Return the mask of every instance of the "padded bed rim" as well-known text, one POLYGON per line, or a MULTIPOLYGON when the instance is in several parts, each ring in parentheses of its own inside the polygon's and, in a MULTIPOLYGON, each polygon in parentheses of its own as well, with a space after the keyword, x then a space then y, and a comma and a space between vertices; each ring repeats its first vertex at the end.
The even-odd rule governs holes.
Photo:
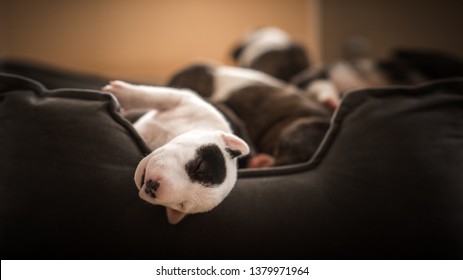
POLYGON ((5 78, 11 81, 16 81, 16 83, 7 87, 2 87, 0 84, 0 95, 5 91, 11 89, 21 89, 32 90, 37 96, 42 97, 63 98, 76 99, 88 101, 102 101, 107 103, 107 111, 114 120, 125 128, 131 135, 137 146, 144 155, 148 155, 151 151, 139 134, 130 123, 118 113, 120 106, 117 100, 111 95, 97 90, 85 89, 63 88, 50 90, 46 88, 39 82, 22 76, 5 73, 0 73, 0 79, 5 78))
POLYGON ((352 90, 347 92, 342 100, 340 105, 333 115, 330 122, 330 127, 315 153, 309 161, 304 163, 278 167, 274 167, 263 169, 240 169, 238 173, 238 178, 251 178, 273 176, 283 176, 298 173, 315 169, 323 159, 325 155, 329 150, 339 131, 343 121, 348 115, 354 113, 355 109, 362 103, 367 102, 367 96, 376 97, 392 97, 407 94, 423 94, 434 88, 438 88, 443 84, 463 82, 463 77, 449 78, 436 80, 418 85, 410 86, 391 86, 371 87, 352 90))

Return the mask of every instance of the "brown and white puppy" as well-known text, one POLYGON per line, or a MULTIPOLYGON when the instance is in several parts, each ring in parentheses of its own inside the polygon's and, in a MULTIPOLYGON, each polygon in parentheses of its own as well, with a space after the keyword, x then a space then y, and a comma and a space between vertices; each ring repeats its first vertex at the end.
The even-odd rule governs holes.
POLYGON ((176 72, 167 83, 165 86, 179 88, 188 88, 196 92, 205 98, 212 102, 220 102, 226 100, 231 92, 237 89, 242 88, 248 85, 266 85, 287 90, 297 91, 297 88, 271 76, 262 72, 256 70, 237 67, 224 66, 219 64, 205 63, 197 63, 188 66, 176 72))
POLYGON ((264 73, 250 69, 202 64, 195 64, 176 73, 168 84, 169 86, 194 89, 204 96, 213 101, 220 101, 236 115, 240 118, 247 132, 249 144, 254 146, 256 154, 250 159, 248 167, 261 167, 299 163, 307 161, 314 153, 329 126, 330 112, 316 101, 306 98, 293 86, 287 84, 264 73))
POLYGON ((232 57, 237 65, 240 67, 255 69, 282 80, 288 82, 297 74, 308 68, 310 63, 308 54, 302 44, 293 39, 290 35, 281 29, 269 26, 255 29, 244 36, 232 51, 232 57))
POLYGON ((326 74, 325 68, 321 69, 313 69, 310 64, 307 52, 304 47, 283 30, 275 27, 262 27, 254 30, 246 35, 232 52, 232 56, 238 66, 255 69, 263 72, 292 84, 299 86, 302 94, 323 104, 332 112, 339 106, 340 100, 339 90, 332 81, 322 75, 326 74))
POLYGON ((458 57, 445 53, 433 50, 398 49, 393 52, 391 57, 382 59, 368 59, 364 58, 360 59, 342 60, 334 62, 319 68, 308 69, 295 76, 292 80, 291 83, 299 87, 309 96, 318 100, 329 108, 334 109, 339 105, 340 100, 346 92, 360 88, 397 85, 416 85, 430 80, 463 76, 463 61, 458 57))
POLYGON ((237 158, 249 154, 249 147, 244 141, 232 134, 231 128, 223 116, 212 106, 192 91, 163 87, 157 87, 134 85, 119 81, 113 81, 102 89, 107 92, 112 93, 126 110, 137 109, 147 109, 151 110, 135 122, 134 126, 153 151, 140 162, 136 169, 135 176, 135 183, 139 190, 139 194, 141 198, 153 204, 166 206, 168 221, 173 224, 177 223, 189 214, 209 211, 218 205, 228 194, 235 184, 237 177, 237 158))
POLYGON ((272 86, 284 90, 297 91, 297 88, 273 77, 256 70, 236 67, 232 67, 209 63, 198 63, 187 66, 175 73, 166 85, 170 87, 179 88, 188 88, 195 91, 210 102, 225 116, 232 126, 234 133, 246 141, 250 148, 250 155, 240 158, 238 162, 240 168, 258 168, 273 165, 275 160, 272 156, 258 152, 249 136, 245 123, 231 110, 223 103, 233 91, 251 85, 272 86))
POLYGON ((322 67, 316 68, 308 69, 298 74, 292 79, 291 83, 299 87, 306 96, 317 100, 333 112, 339 105, 341 99, 345 92, 365 87, 382 86, 388 84, 387 78, 384 73, 379 67, 376 61, 368 59, 361 59, 353 61, 339 61, 322 67))
POLYGON ((294 92, 285 91, 280 88, 258 85, 250 85, 234 91, 224 103, 240 117, 246 125, 250 137, 259 153, 271 155, 274 159, 273 166, 278 166, 308 162, 315 153, 323 139, 330 125, 331 114, 321 104, 294 92))

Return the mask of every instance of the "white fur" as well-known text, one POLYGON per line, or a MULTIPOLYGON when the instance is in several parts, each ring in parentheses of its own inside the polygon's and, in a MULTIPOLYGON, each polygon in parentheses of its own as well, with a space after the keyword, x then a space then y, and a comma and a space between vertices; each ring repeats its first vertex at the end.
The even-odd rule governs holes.
POLYGON ((343 62, 341 62, 334 65, 330 72, 330 79, 337 87, 342 96, 346 91, 358 88, 366 87, 367 85, 364 79, 360 76, 358 72, 354 70, 350 64, 343 62))
POLYGON ((316 100, 323 104, 333 104, 336 108, 339 104, 340 100, 339 92, 333 83, 329 80, 317 80, 309 84, 305 92, 309 97, 315 97, 316 100))
POLYGON ((244 38, 243 43, 245 47, 238 60, 238 65, 242 67, 249 67, 255 59, 264 53, 273 50, 281 50, 286 48, 291 44, 291 39, 287 33, 282 30, 278 28, 272 27, 264 27, 266 28, 261 28, 249 34, 244 38))
POLYGON ((214 68, 214 88, 215 90, 211 98, 211 101, 222 101, 227 99, 232 91, 247 86, 257 84, 262 84, 266 85, 280 88, 284 88, 288 86, 288 85, 281 81, 271 76, 256 70, 235 67, 219 66, 214 68))
POLYGON ((152 110, 137 121, 134 126, 147 143, 154 151, 142 160, 137 167, 134 178, 141 198, 151 203, 166 206, 168 219, 170 223, 176 224, 188 214, 209 211, 220 203, 232 189, 236 181, 237 172, 236 159, 227 158, 225 151, 226 175, 225 181, 218 186, 210 187, 205 187, 197 183, 191 182, 185 170, 185 164, 195 157, 196 149, 204 144, 215 143, 223 152, 227 148, 238 150, 244 155, 249 154, 249 148, 244 141, 231 134, 231 128, 223 116, 212 106, 203 100, 192 91, 161 87, 138 86, 118 81, 114 81, 102 89, 111 93, 120 101, 122 107, 129 110, 134 109, 147 108, 152 110), (147 179, 160 183, 155 198, 148 195, 145 191, 147 179), (145 180, 141 181, 144 173, 145 180))
POLYGON ((368 87, 381 86, 387 85, 387 80, 385 76, 377 69, 374 61, 367 59, 356 60, 354 64, 347 62, 339 62, 335 64, 332 68, 330 72, 330 79, 336 86, 342 95, 346 92, 351 90, 368 87))
POLYGON ((355 62, 355 63, 358 69, 358 70, 367 82, 370 87, 380 86, 384 86, 387 85, 387 79, 385 76, 383 72, 378 70, 377 67, 376 61, 375 61, 371 59, 360 59, 355 62))

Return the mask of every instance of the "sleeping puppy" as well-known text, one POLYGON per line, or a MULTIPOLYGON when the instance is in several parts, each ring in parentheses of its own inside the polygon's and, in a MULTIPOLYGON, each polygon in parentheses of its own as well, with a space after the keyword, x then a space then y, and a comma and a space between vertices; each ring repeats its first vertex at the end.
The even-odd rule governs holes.
POLYGON ((369 59, 365 58, 348 60, 342 60, 334 62, 317 69, 313 68, 302 72, 292 79, 291 83, 299 87, 309 96, 318 100, 329 108, 334 110, 339 104, 340 100, 347 91, 367 87, 372 87, 396 85, 416 85, 430 80, 454 77, 458 77, 463 75, 463 61, 457 57, 453 55, 433 50, 398 49, 393 51, 392 56, 382 59, 369 59))
POLYGON ((300 93, 309 98, 321 103, 330 111, 334 111, 338 106, 340 102, 340 98, 339 91, 332 81, 325 77, 326 73, 325 68, 321 71, 312 69, 307 53, 304 47, 293 39, 284 31, 275 27, 262 27, 254 30, 245 36, 232 52, 232 57, 238 66, 258 70, 289 83, 296 85, 302 90, 300 93), (308 79, 310 79, 310 85, 309 85, 308 79), (304 79, 304 81, 299 80, 304 79))
POLYGON ((329 126, 330 113, 322 105, 315 101, 304 97, 299 93, 298 89, 266 74, 250 69, 203 64, 196 64, 185 68, 175 74, 167 85, 174 87, 195 89, 203 96, 213 101, 219 101, 241 119, 247 133, 248 144, 255 146, 255 152, 249 161, 247 167, 252 168, 300 163, 308 160, 314 153, 329 126))
POLYGON ((171 78, 166 85, 170 87, 181 88, 188 88, 198 93, 205 98, 212 102, 220 102, 226 100, 232 91, 248 85, 268 85, 274 87, 291 90, 297 90, 296 88, 282 81, 262 72, 251 69, 225 66, 219 64, 205 63, 197 63, 188 66, 176 72, 171 78))
POLYGON ((308 69, 293 77, 291 83, 302 89, 306 96, 317 100, 333 112, 337 108, 344 93, 350 90, 366 87, 381 86, 388 84, 387 79, 374 60, 368 59, 360 59, 349 61, 338 61, 322 67, 308 69))
MULTIPOLYGON (((312 158, 324 137, 330 125, 331 114, 320 104, 299 94, 270 86, 256 85, 250 85, 233 91, 224 103, 240 117, 246 125, 250 137, 259 153, 270 155, 274 160, 271 166, 280 166, 307 162, 312 158)), ((251 167, 253 164, 252 160, 260 160, 260 158, 251 159, 251 167)))
POLYGON ((135 182, 141 198, 153 204, 162 205, 166 207, 168 221, 172 224, 176 224, 188 214, 209 211, 219 204, 233 188, 237 178, 237 169, 236 162, 238 158, 249 153, 249 147, 244 141, 233 135, 229 125, 222 115, 213 107, 192 91, 175 89, 166 87, 154 87, 130 84, 120 81, 114 81, 103 88, 103 91, 112 93, 126 110, 139 109, 151 109, 133 125, 145 140, 153 152, 140 161, 135 173, 135 182))
POLYGON ((297 91, 296 87, 289 85, 278 79, 256 70, 236 67, 231 67, 210 63, 198 63, 187 66, 175 73, 166 85, 170 87, 179 88, 187 88, 196 92, 213 104, 227 119, 232 126, 236 134, 247 142, 250 148, 250 155, 239 158, 239 166, 243 168, 258 168, 270 166, 274 163, 274 158, 265 154, 258 154, 254 145, 247 131, 247 127, 239 117, 223 103, 229 96, 231 92, 249 85, 255 85, 270 86, 284 90, 297 91))
POLYGON ((236 64, 241 67, 255 69, 287 82, 294 76, 309 67, 309 59, 305 49, 301 44, 297 42, 284 31, 275 27, 262 27, 254 30, 245 36, 232 51, 232 57, 236 64))
MULTIPOLYGON (((223 103, 228 97, 233 90, 241 88, 247 85, 253 85, 257 84, 264 85, 270 85, 276 87, 283 88, 290 87, 286 83, 259 71, 251 69, 224 66, 217 63, 210 62, 208 63, 195 63, 181 69, 175 73, 165 86, 177 88, 187 88, 196 92, 216 107, 227 119, 231 125, 234 133, 247 142, 250 147, 250 155, 239 158, 239 167, 244 168, 249 167, 250 158, 255 156, 256 152, 247 132, 247 130, 241 119, 223 103)), ((268 161, 274 160, 270 158, 262 158, 261 163, 266 166, 268 161)), ((291 86, 296 91, 297 87, 291 86)), ((253 166, 256 167, 264 167, 262 166, 253 166)))

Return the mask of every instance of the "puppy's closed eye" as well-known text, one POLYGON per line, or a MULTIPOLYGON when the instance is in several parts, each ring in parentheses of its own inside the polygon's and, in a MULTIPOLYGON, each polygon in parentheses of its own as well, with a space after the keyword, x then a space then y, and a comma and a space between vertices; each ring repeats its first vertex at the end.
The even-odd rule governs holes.
POLYGON ((185 165, 185 169, 189 177, 192 182, 197 182, 205 186, 211 186, 221 184, 225 179, 226 175, 226 171, 225 160, 220 148, 216 145, 211 144, 203 146, 197 149, 196 153, 195 158, 191 160, 185 165))
POLYGON ((191 161, 186 165, 186 169, 189 175, 192 176, 196 177, 207 172, 207 164, 204 160, 198 159, 191 161))
POLYGON ((200 160, 193 165, 194 166, 191 172, 194 174, 197 174, 201 172, 205 172, 207 169, 207 165, 205 161, 204 160, 200 160))

